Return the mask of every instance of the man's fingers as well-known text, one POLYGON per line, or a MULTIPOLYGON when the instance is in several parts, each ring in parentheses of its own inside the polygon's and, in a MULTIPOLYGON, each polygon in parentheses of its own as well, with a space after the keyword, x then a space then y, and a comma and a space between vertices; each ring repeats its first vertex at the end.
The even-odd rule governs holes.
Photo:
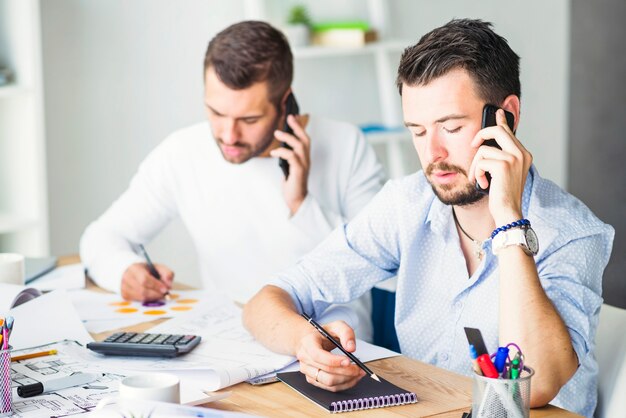
POLYGON ((166 266, 161 264, 155 264, 155 268, 159 274, 162 282, 166 285, 167 285, 168 289, 171 288, 174 278, 174 272, 166 266))
POLYGON ((149 301, 162 299, 169 288, 163 281, 158 280, 151 275, 146 264, 137 263, 130 266, 123 275, 122 282, 122 296, 127 299, 142 301, 149 301))
POLYGON ((270 152, 270 156, 277 158, 282 158, 288 162, 290 166, 290 173, 294 173, 301 168, 304 169, 302 161, 296 153, 292 150, 284 148, 276 148, 270 152))
POLYGON ((356 341, 354 330, 343 321, 335 321, 323 326, 333 337, 340 342, 343 348, 350 352, 354 352, 356 349, 356 341))
POLYGON ((308 148, 310 144, 310 139, 302 126, 297 118, 292 115, 288 115, 287 120, 288 125, 292 128, 293 132, 300 142, 308 148))
POLYGON ((323 370, 318 371, 312 376, 305 373, 307 382, 328 391, 337 392, 348 389, 356 385, 365 374, 364 372, 358 376, 346 378, 345 376, 334 375, 328 373, 323 370))
POLYGON ((122 283, 121 292, 124 299, 130 300, 141 301, 141 302, 146 301, 159 300, 163 298, 164 294, 160 289, 150 288, 144 286, 143 284, 136 280, 124 280, 122 283))
POLYGON ((327 386, 334 386, 343 385, 349 382, 357 381, 366 374, 365 372, 358 368, 354 373, 344 374, 346 373, 337 373, 336 370, 328 370, 322 367, 319 367, 302 362, 300 362, 300 371, 312 380, 327 386))
POLYGON ((284 142, 291 147, 293 152, 295 153, 301 158, 307 154, 307 144, 304 143, 299 139, 294 136, 282 131, 279 130, 275 131, 275 136, 279 141, 284 142))

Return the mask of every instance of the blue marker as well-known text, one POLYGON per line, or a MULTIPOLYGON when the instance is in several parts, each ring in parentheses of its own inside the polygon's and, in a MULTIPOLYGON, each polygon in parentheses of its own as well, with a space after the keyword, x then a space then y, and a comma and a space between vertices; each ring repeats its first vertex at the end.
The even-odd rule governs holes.
POLYGON ((469 346, 471 362, 472 362, 472 366, 474 371, 477 375, 482 376, 483 374, 479 365, 477 361, 478 356, 477 351, 474 345, 470 344, 469 346))
POLYGON ((509 350, 507 347, 499 347, 495 357, 494 364, 496 369, 498 373, 502 373, 504 369, 506 361, 508 356, 509 350))

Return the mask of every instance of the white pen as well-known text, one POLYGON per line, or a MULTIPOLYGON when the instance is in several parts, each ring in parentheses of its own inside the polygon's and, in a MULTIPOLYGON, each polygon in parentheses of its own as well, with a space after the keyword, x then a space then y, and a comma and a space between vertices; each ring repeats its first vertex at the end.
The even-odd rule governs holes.
POLYGON ((42 383, 42 382, 22 386, 18 386, 17 391, 18 395, 25 398, 39 395, 47 392, 51 392, 92 382, 100 376, 94 373, 77 373, 66 377, 50 380, 42 383))

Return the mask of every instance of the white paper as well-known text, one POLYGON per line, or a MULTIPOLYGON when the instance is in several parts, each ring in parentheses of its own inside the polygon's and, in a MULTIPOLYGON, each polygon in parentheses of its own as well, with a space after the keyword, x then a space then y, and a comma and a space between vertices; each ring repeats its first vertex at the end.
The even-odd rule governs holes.
POLYGON ((0 283, 0 312, 6 312, 15 306, 19 306, 20 304, 25 303, 41 295, 41 292, 31 287, 27 287, 14 284, 4 283, 0 283))
MULTIPOLYGON (((62 416, 86 412, 94 408, 101 399, 118 396, 119 381, 125 377, 137 373, 132 371, 105 369, 99 364, 86 361, 76 353, 88 351, 72 340, 22 350, 12 354, 17 355, 56 349, 59 354, 13 362, 12 367, 14 417, 39 417, 62 416), (99 379, 88 384, 52 392, 29 398, 22 398, 17 395, 17 386, 46 381, 67 376, 77 371, 101 374, 99 379)), ((181 381, 181 403, 197 404, 209 402, 215 398, 202 392, 201 388, 192 382, 181 381)))
POLYGON ((81 264, 72 264, 70 265, 58 267, 36 279, 30 283, 31 286, 42 291, 49 291, 61 289, 71 290, 72 289, 81 289, 85 287, 85 279, 84 266, 81 264))
POLYGON ((9 312, 15 319, 13 330, 10 339, 10 343, 14 350, 46 344, 67 339, 75 340, 83 344, 93 341, 92 337, 87 332, 77 314, 66 291, 61 289, 41 296, 32 300, 13 309, 9 312))
POLYGON ((99 292, 88 290, 78 290, 70 292, 71 299, 86 327, 91 332, 97 333, 129 326, 161 318, 173 318, 197 309, 201 305, 210 298, 210 293, 201 290, 185 291, 171 291, 172 300, 162 300, 163 306, 144 306, 142 302, 126 301, 118 294, 99 292))
POLYGON ((97 409, 86 415, 91 418, 128 417, 172 418, 185 417, 210 418, 248 418, 253 416, 251 415, 234 412, 217 410, 206 408, 183 406, 170 403, 146 401, 136 401, 122 400, 117 403, 105 406, 101 409, 97 409))
POLYGON ((262 346, 246 331, 241 322, 241 310, 225 297, 218 295, 211 295, 195 310, 147 330, 151 333, 193 334, 202 336, 202 342, 188 354, 171 359, 112 356, 108 357, 89 352, 75 354, 83 356, 85 361, 100 363, 103 368, 144 371, 165 371, 174 373, 184 380, 196 380, 203 385, 203 390, 214 391, 284 367, 294 361, 293 357, 274 353, 262 346))
POLYGON ((140 323, 136 317, 130 318, 113 319, 91 320, 83 320, 83 324, 86 329, 89 333, 96 334, 107 331, 125 331, 127 327, 129 327, 140 323))

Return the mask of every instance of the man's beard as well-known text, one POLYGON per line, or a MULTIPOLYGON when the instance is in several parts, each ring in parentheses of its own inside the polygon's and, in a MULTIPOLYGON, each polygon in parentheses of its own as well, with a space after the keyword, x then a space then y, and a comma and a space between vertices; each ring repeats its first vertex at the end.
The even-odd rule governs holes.
POLYGON ((230 146, 237 147, 245 151, 237 158, 235 159, 224 154, 222 149, 223 141, 219 138, 215 137, 216 142, 224 159, 229 162, 235 164, 242 164, 255 157, 257 157, 265 152, 272 144, 275 138, 274 136, 274 132, 278 127, 278 122, 281 115, 278 114, 261 141, 255 146, 245 143, 236 143, 230 146))
POLYGON ((443 162, 441 163, 430 164, 426 169, 425 172, 427 179, 431 185, 433 191, 440 201, 447 205, 461 206, 470 205, 477 202, 482 199, 485 195, 481 193, 468 181, 463 185, 461 190, 453 191, 451 190, 456 186, 446 185, 434 185, 430 178, 434 170, 451 172, 455 172, 460 174, 467 178, 467 173, 460 167, 443 162))

